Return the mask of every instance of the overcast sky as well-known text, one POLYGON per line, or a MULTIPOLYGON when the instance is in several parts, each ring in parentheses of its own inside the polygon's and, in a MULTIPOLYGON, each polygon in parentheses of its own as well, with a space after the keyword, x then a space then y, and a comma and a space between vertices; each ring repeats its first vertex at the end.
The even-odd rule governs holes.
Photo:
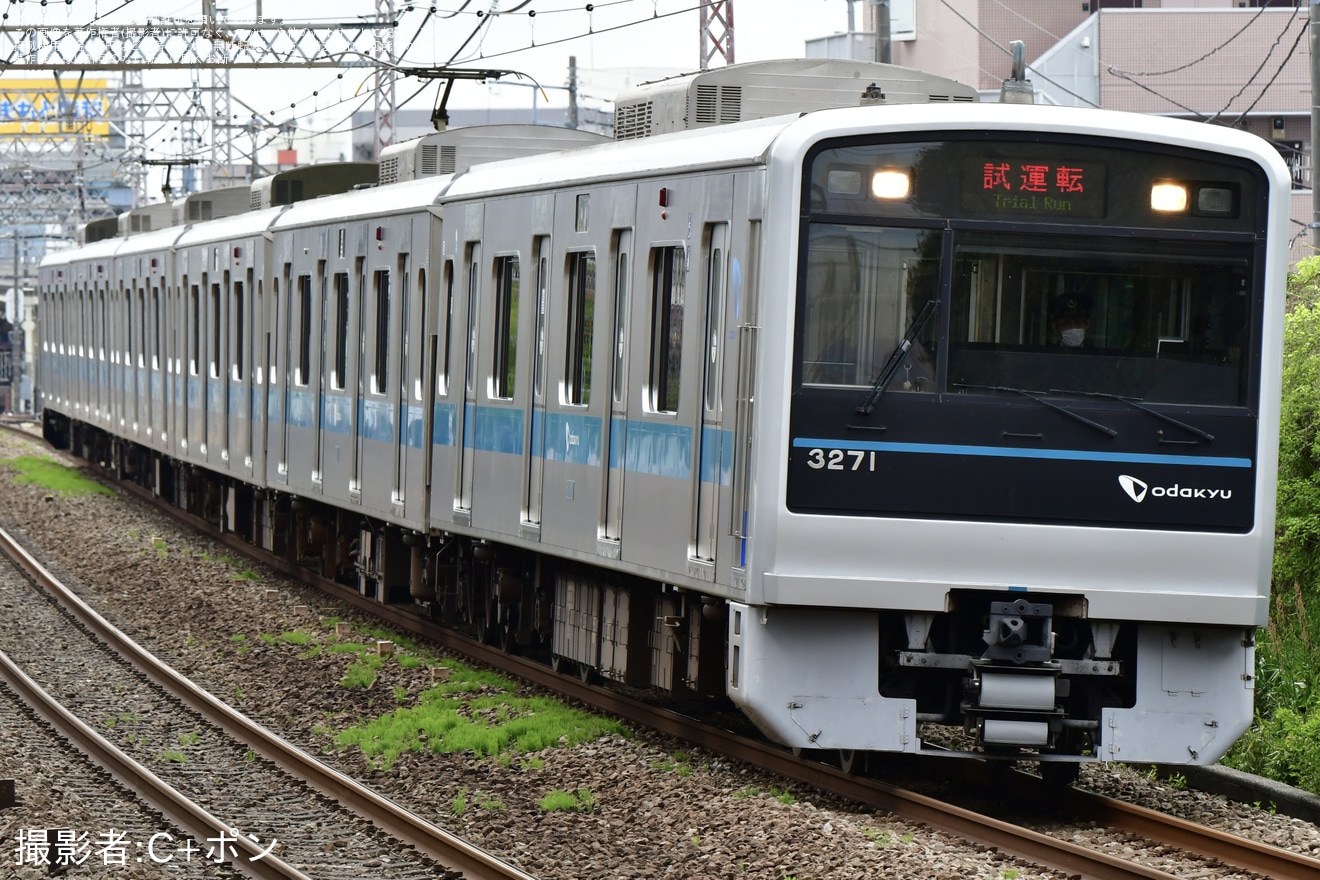
MULTIPOLYGON (((439 0, 432 15, 428 0, 411 3, 395 0, 395 52, 404 52, 402 66, 438 66, 451 62, 460 67, 509 69, 524 73, 547 88, 538 105, 564 106, 568 58, 576 55, 583 102, 606 106, 620 88, 660 76, 700 67, 699 0, 439 0)), ((295 114, 304 125, 313 117, 317 127, 327 127, 341 116, 347 117, 369 93, 370 82, 365 69, 345 69, 341 80, 332 70, 233 71, 231 86, 235 99, 282 122, 295 114)), ((804 40, 847 30, 848 0, 735 0, 734 60, 747 61, 804 55, 804 40)), ((163 17, 194 22, 201 20, 203 0, 49 0, 45 5, 30 1, 4 4, 6 26, 82 27, 96 19, 100 24, 140 24, 163 17)), ((251 21, 257 17, 326 24, 375 17, 375 0, 215 0, 232 21, 251 21)), ((507 75, 494 84, 456 83, 449 107, 532 106, 531 89, 512 84, 531 81, 507 75)), ((187 73, 147 73, 147 85, 187 83, 187 73)), ((433 82, 409 106, 428 110, 434 105, 439 86, 433 82)), ((411 77, 398 83, 399 102, 419 89, 420 81, 411 77)))

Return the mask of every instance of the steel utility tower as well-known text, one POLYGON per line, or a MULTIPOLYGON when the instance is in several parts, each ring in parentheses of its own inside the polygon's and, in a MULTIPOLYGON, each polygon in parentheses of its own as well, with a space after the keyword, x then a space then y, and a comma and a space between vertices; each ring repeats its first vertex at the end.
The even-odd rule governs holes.
MULTIPOLYGON (((213 0, 202 0, 201 18, 155 18, 142 25, 93 25, 87 28, 0 27, 0 72, 32 71, 69 72, 115 71, 125 74, 125 91, 140 99, 126 108, 118 135, 140 145, 146 134, 146 122, 177 121, 191 125, 204 121, 211 125, 209 173, 233 166, 235 141, 247 128, 233 125, 229 72, 234 69, 343 68, 376 68, 383 59, 393 59, 394 20, 302 23, 266 18, 253 22, 233 22, 220 17, 213 0), (211 70, 211 87, 176 90, 180 100, 189 99, 193 105, 181 112, 163 89, 148 98, 141 79, 143 71, 162 69, 211 70), (204 92, 209 93, 209 112, 197 113, 196 100, 204 92)), ((56 151, 67 149, 65 138, 41 141, 41 147, 56 151)), ((392 138, 393 115, 391 90, 387 135, 392 138)), ((79 133, 73 140, 87 146, 88 136, 79 133)), ((0 167, 11 163, 10 155, 0 155, 0 167)))
POLYGON ((705 70, 709 68, 711 59, 717 54, 723 57, 725 65, 735 64, 733 34, 733 0, 711 0, 700 6, 701 22, 700 45, 700 69, 705 70))

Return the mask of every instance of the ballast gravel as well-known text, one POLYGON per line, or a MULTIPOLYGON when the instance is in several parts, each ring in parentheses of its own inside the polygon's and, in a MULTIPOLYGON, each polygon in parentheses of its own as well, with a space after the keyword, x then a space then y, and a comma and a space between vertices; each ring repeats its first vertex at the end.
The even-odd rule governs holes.
MULTIPOLYGON (((352 747, 335 746, 334 733, 415 702, 433 684, 431 668, 386 662, 370 689, 341 684, 354 655, 318 651, 279 638, 296 630, 326 632, 326 618, 379 627, 322 595, 246 561, 124 495, 64 495, 16 479, 4 460, 41 453, 41 447, 0 431, 0 526, 18 535, 51 569, 122 630, 223 700, 420 815, 544 880, 627 880, 631 878, 752 878, 759 880, 883 877, 935 880, 1063 880, 1064 876, 881 812, 870 811, 646 731, 606 735, 583 744, 491 758, 466 753, 403 753, 387 767, 352 747), (574 794, 582 810, 547 810, 540 802, 554 791, 574 794)), ((1124 766, 1084 766, 1082 786, 1274 845, 1320 857, 1320 832, 1315 825, 1164 782, 1124 766)), ((0 722, 0 779, 19 778, 19 805, 0 811, 0 877, 11 876, 20 829, 88 826, 115 819, 69 801, 58 773, 45 773, 18 726, 0 722)), ((1037 828, 1180 875, 1224 879, 1251 876, 1210 862, 1189 864, 1185 854, 1163 852, 1100 828, 1047 825, 1037 828)), ((134 868, 106 868, 106 877, 171 876, 134 868)))

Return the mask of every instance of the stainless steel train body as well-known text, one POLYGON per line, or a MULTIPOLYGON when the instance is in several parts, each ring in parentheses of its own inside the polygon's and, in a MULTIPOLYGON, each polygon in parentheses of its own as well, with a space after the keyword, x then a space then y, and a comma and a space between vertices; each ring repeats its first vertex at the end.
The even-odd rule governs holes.
POLYGON ((207 335, 232 392, 204 395, 230 415, 206 426, 207 451, 169 449, 126 428, 140 413, 108 419, 80 353, 79 302, 63 275, 99 262, 101 242, 42 267, 43 315, 65 315, 43 354, 48 435, 62 443, 84 425, 148 448, 165 485, 206 483, 222 522, 385 601, 405 601, 581 671, 669 689, 728 694, 767 734, 795 749, 921 751, 926 724, 961 725, 982 752, 1072 762, 1086 759, 1204 763, 1218 758, 1251 720, 1254 628, 1265 623, 1272 538, 1289 176, 1270 145, 1238 132, 1144 117, 1048 108, 953 104, 829 110, 478 166, 460 174, 320 199, 231 230, 203 223, 159 252, 178 275, 225 271, 218 298, 233 316, 241 278, 251 327, 179 306, 172 333, 207 335), (1056 306, 1085 306, 1091 345, 1070 351, 1055 338, 1056 306))

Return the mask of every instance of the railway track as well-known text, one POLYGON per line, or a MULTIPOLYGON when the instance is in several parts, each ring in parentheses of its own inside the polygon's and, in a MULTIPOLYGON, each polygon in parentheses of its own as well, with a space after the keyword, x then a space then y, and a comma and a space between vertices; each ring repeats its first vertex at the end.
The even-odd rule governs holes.
MULTIPOLYGON (((240 743, 240 760, 219 766, 190 766, 186 775, 204 785, 201 778, 226 780, 226 790, 258 792, 258 799, 272 804, 251 822, 232 811, 250 808, 251 800, 234 802, 210 793, 211 798, 228 805, 230 819, 221 819, 118 748, 50 696, 7 656, 0 655, 0 673, 11 688, 98 764, 156 808, 203 847, 224 837, 239 871, 262 880, 311 880, 309 875, 271 853, 270 840, 295 841, 298 830, 313 826, 341 839, 362 835, 352 826, 363 818, 402 844, 392 866, 382 865, 382 859, 366 860, 377 877, 463 877, 472 880, 534 880, 528 874, 424 820, 296 748, 202 690, 121 633, 60 582, 9 534, 0 528, 0 551, 61 605, 81 626, 132 664, 147 679, 240 743), (229 778, 255 763, 256 754, 269 760, 278 773, 299 780, 290 796, 268 779, 229 778), (309 815, 305 785, 327 798, 309 815), (236 833, 239 825, 246 830, 261 827, 260 835, 236 833), (409 860, 408 847, 430 858, 409 860), (295 824, 279 825, 281 815, 295 824)), ((360 876, 361 866, 335 868, 328 863, 344 859, 337 853, 333 859, 322 859, 316 878, 360 876)), ((316 841, 304 841, 299 861, 315 860, 316 841)), ((211 739, 186 722, 188 744, 211 739)), ((135 714, 101 710, 122 721, 149 722, 135 714)), ((133 683, 116 682, 112 688, 120 701, 133 687, 133 683)), ((174 728, 179 727, 179 711, 165 708, 174 728)), ((189 764, 182 753, 161 766, 189 764)), ((98 668, 105 670, 114 664, 100 659, 98 668)), ((225 750, 224 745, 207 749, 208 753, 225 750)))
MULTIPOLYGON (((227 546, 408 632, 612 715, 818 789, 911 820, 1047 868, 1094 880, 1172 880, 1176 875, 1134 863, 1130 859, 1101 852, 877 780, 853 776, 825 764, 795 756, 779 748, 712 727, 601 686, 593 685, 417 617, 402 608, 374 601, 277 556, 264 552, 198 518, 181 512, 136 485, 124 481, 120 486, 227 546)), ((1320 861, 1117 801, 1072 789, 1047 795, 1064 797, 1059 808, 1111 828, 1124 830, 1151 843, 1214 858, 1224 864, 1277 880, 1320 877, 1320 861)), ((1042 798, 1040 781, 1021 773, 1016 784, 1042 798)), ((978 766, 966 761, 951 761, 950 773, 977 775, 978 766)))
MULTIPOLYGON (((595 687, 450 631, 442 631, 402 609, 363 599, 355 591, 327 583, 289 562, 260 552, 201 521, 162 505, 162 509, 230 547, 284 572, 405 631, 421 635, 448 648, 632 722, 757 766, 780 776, 949 833, 987 848, 1074 876, 1162 878, 1181 875, 1138 865, 1127 855, 1106 854, 984 814, 993 810, 977 812, 872 779, 853 777, 820 763, 798 760, 782 750, 707 727, 694 726, 692 719, 664 711, 607 688, 595 687)), ((1195 853, 1264 877, 1316 877, 1320 862, 1116 802, 1110 802, 1069 791, 1058 802, 1056 815, 1067 815, 1150 841, 1142 846, 1195 853)), ((1032 804, 1053 797, 1031 777, 1009 776, 1014 796, 1032 804)), ((950 761, 939 773, 950 777, 980 766, 966 761, 950 761)), ((156 500, 131 484, 118 484, 148 501, 156 500)), ((996 776, 992 785, 1005 789, 1005 776, 996 776)), ((1197 876, 1222 876, 1213 869, 1197 876)), ((1223 873, 1239 876, 1238 872, 1225 868, 1223 873)))

